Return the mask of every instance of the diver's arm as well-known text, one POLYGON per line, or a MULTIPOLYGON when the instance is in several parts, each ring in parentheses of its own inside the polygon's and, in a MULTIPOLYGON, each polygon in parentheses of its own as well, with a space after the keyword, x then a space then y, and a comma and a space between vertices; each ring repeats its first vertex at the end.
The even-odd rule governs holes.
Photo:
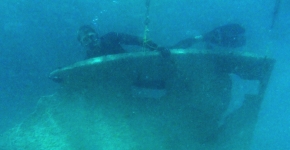
POLYGON ((143 39, 137 36, 129 35, 130 34, 119 33, 118 35, 120 39, 120 43, 122 44, 131 45, 135 45, 147 48, 151 50, 157 50, 158 46, 157 44, 151 41, 150 40, 145 42, 143 39))
POLYGON ((135 36, 123 33, 109 32, 111 33, 109 33, 104 36, 106 39, 110 39, 111 40, 115 42, 113 43, 117 43, 127 45, 132 45, 141 46, 147 48, 151 50, 156 50, 158 47, 159 46, 155 43, 151 41, 146 41, 148 42, 143 43, 143 39, 137 36, 135 36))
POLYGON ((180 41, 174 45, 169 48, 171 49, 185 49, 190 47, 196 43, 202 41, 203 41, 203 36, 197 36, 189 38, 188 38, 180 41))
POLYGON ((158 45, 150 40, 146 41, 145 41, 141 38, 139 37, 126 34, 122 33, 119 33, 118 35, 118 39, 120 44, 133 45, 135 45, 147 48, 150 50, 159 51, 160 53, 163 57, 169 57, 170 55, 170 53, 169 48, 163 47, 158 46, 158 45))
MULTIPOLYGON (((107 41, 110 41, 111 44, 120 44, 131 45, 135 45, 147 48, 151 50, 155 50, 160 52, 163 57, 168 57, 170 54, 169 48, 164 47, 160 47, 155 43, 151 41, 148 41, 144 42, 142 38, 135 36, 133 36, 128 34, 112 32, 103 36, 102 38, 104 42, 107 41)), ((107 43, 109 42, 105 42, 107 43)))

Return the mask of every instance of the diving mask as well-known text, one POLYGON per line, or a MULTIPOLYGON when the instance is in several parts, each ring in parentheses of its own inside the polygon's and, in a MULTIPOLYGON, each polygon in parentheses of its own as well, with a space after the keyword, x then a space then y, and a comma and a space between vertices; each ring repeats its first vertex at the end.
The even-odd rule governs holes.
POLYGON ((89 46, 93 45, 97 40, 98 42, 98 37, 96 33, 92 32, 91 32, 87 34, 86 34, 80 38, 80 43, 84 46, 89 46))

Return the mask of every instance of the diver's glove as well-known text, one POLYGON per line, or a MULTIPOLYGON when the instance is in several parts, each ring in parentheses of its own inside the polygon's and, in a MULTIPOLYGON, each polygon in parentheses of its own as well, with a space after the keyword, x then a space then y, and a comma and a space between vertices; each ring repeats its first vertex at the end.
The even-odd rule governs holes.
POLYGON ((170 57, 171 53, 169 48, 163 47, 158 47, 156 50, 160 52, 161 56, 165 58, 170 57))
POLYGON ((160 47, 155 43, 151 41, 148 41, 145 43, 145 47, 151 50, 155 51, 155 50, 159 52, 160 52, 163 57, 169 57, 170 56, 170 52, 169 48, 164 47, 160 47))
POLYGON ((149 49, 152 50, 156 50, 158 47, 159 46, 155 43, 151 41, 148 41, 144 43, 144 47, 149 49))

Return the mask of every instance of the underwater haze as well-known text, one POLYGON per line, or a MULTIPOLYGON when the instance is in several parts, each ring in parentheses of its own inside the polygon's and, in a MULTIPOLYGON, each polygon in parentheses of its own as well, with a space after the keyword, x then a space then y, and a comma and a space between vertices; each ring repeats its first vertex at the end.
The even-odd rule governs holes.
MULTIPOLYGON (((23 121, 35 110, 39 98, 56 92, 59 86, 48 78, 49 73, 58 68, 67 66, 85 58, 85 51, 77 41, 77 29, 84 24, 90 24, 94 26, 100 35, 113 31, 137 35, 142 37, 144 32, 144 22, 146 9, 144 0, 44 0, 40 1, 34 0, 1 0, 0 5, 0 95, 0 133, 3 133, 23 121)), ((276 59, 276 63, 272 74, 260 112, 253 139, 252 150, 290 150, 290 108, 290 47, 290 1, 284 0, 245 0, 241 1, 235 0, 151 0, 149 16, 150 20, 149 27, 149 38, 163 46, 172 45, 182 39, 198 35, 219 26, 229 23, 238 23, 246 29, 247 43, 246 48, 240 50, 276 59), (280 3, 275 12, 275 4, 280 3)))

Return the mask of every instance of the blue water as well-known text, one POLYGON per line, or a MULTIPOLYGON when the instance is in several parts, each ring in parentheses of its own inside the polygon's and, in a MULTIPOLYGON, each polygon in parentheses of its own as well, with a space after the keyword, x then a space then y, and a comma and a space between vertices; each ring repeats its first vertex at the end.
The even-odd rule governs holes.
MULTIPOLYGON (((55 92, 57 85, 47 78, 48 74, 56 68, 65 66, 85 58, 85 52, 76 40, 77 29, 84 24, 95 24, 100 35, 112 31, 124 32, 135 35, 142 36, 144 30, 145 0, 60 0, 27 1, 21 0, 1 0, 0 5, 0 102, 0 129, 1 133, 27 117, 34 109, 40 96, 50 94, 55 92)), ((149 33, 150 39, 164 46, 171 45, 181 39, 209 31, 215 27, 229 23, 238 23, 245 27, 247 32, 247 51, 272 57, 277 60, 260 114, 254 137, 253 150, 286 150, 290 149, 290 108, 290 66, 290 27, 290 1, 281 0, 281 5, 273 29, 270 28, 275 0, 246 0, 242 1, 232 0, 201 0, 197 1, 187 0, 151 0, 149 33)))

